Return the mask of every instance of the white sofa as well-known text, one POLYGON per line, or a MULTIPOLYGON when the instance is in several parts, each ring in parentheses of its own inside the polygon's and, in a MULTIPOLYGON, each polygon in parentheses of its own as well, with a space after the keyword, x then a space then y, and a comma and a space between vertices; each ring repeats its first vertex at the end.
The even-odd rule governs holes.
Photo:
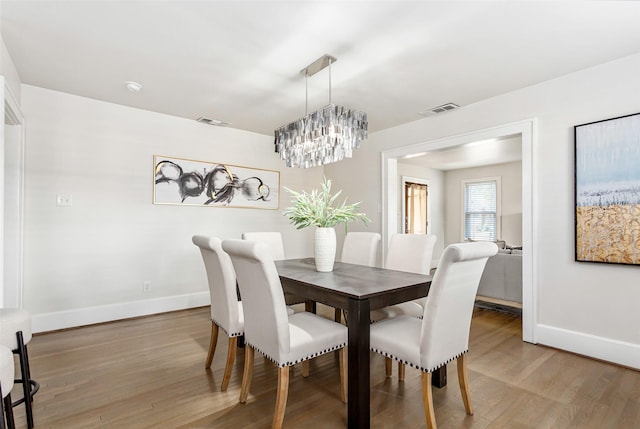
POLYGON ((497 254, 489 258, 485 267, 479 286, 477 294, 479 300, 483 297, 522 304, 522 249, 500 249, 497 254))

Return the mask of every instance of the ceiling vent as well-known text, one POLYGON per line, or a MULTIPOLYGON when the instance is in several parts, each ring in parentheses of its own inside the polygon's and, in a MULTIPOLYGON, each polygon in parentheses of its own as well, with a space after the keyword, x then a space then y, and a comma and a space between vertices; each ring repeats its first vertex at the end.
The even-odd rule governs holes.
POLYGON ((446 112, 459 108, 460 106, 454 103, 447 103, 421 112, 419 112, 419 115, 424 116, 429 116, 446 112))
POLYGON ((213 119, 202 117, 200 117, 195 120, 197 121, 206 124, 210 125, 215 126, 225 127, 230 125, 231 123, 229 122, 213 119))

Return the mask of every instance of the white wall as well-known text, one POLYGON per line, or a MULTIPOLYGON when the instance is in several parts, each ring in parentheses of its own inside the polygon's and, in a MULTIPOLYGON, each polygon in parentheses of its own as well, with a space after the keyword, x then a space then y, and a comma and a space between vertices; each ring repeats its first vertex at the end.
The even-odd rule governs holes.
POLYGON ((294 229, 280 212, 291 202, 287 193, 281 195, 279 210, 159 205, 152 204, 153 158, 155 154, 281 171, 280 184, 295 189, 316 187, 322 179, 322 169, 286 169, 274 152, 272 137, 226 128, 213 127, 193 121, 70 95, 27 85, 22 86, 22 109, 28 121, 25 193, 25 248, 24 305, 34 316, 34 330, 40 331, 209 303, 203 264, 198 251, 190 239, 196 233, 212 234, 223 238, 239 238, 242 231, 277 230, 283 232, 287 257, 303 257, 312 255, 311 231, 294 229), (56 194, 72 194, 73 207, 56 207, 56 194), (152 281, 152 293, 142 293, 144 280, 152 281))
MULTIPOLYGON (((640 93, 640 54, 631 56, 460 108, 455 111, 372 134, 355 153, 353 159, 325 168, 326 174, 334 180, 337 186, 348 188, 350 197, 368 202, 369 207, 379 206, 381 201, 380 174, 381 168, 380 151, 458 135, 537 117, 534 153, 534 234, 536 267, 534 288, 537 298, 537 324, 535 330, 537 342, 640 368, 640 281, 640 267, 615 265, 578 263, 574 261, 573 146, 573 125, 639 112, 636 94, 640 93), (357 186, 349 179, 354 171, 367 173, 366 186, 357 186)), ((381 231, 379 216, 371 228, 381 231)))
POLYGON ((21 93, 21 80, 10 55, 1 36, 0 37, 0 75, 5 77, 5 83, 18 103, 20 103, 21 93))
POLYGON ((522 162, 513 162, 512 163, 496 164, 487 166, 445 171, 446 207, 446 231, 444 240, 446 244, 462 241, 462 219, 463 207, 462 180, 477 179, 491 177, 501 177, 501 217, 498 221, 502 224, 501 233, 498 238, 504 240, 510 245, 522 245, 522 162), (521 222, 514 221, 519 218, 521 222))

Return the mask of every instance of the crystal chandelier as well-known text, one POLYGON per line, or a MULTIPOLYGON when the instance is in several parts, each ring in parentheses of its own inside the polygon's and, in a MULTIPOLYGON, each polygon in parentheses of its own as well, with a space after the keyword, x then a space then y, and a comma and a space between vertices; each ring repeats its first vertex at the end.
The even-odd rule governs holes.
POLYGON ((354 147, 359 149, 361 140, 367 138, 367 116, 364 112, 333 104, 331 98, 331 64, 336 61, 335 57, 325 55, 301 71, 306 79, 329 65, 329 104, 314 112, 308 114, 308 85, 307 83, 305 116, 275 130, 275 152, 280 154, 280 158, 286 161, 286 166, 306 168, 327 164, 342 160, 344 157, 351 158, 354 147))

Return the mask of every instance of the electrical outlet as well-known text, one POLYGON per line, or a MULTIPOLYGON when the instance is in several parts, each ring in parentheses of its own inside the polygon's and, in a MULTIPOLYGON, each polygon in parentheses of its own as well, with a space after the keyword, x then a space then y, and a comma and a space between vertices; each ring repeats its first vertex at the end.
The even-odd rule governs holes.
POLYGON ((146 293, 151 292, 152 288, 151 285, 151 281, 149 280, 145 280, 143 283, 143 292, 146 293))
POLYGON ((73 204, 72 195, 70 194, 58 194, 56 197, 56 205, 60 207, 71 207, 73 204))

